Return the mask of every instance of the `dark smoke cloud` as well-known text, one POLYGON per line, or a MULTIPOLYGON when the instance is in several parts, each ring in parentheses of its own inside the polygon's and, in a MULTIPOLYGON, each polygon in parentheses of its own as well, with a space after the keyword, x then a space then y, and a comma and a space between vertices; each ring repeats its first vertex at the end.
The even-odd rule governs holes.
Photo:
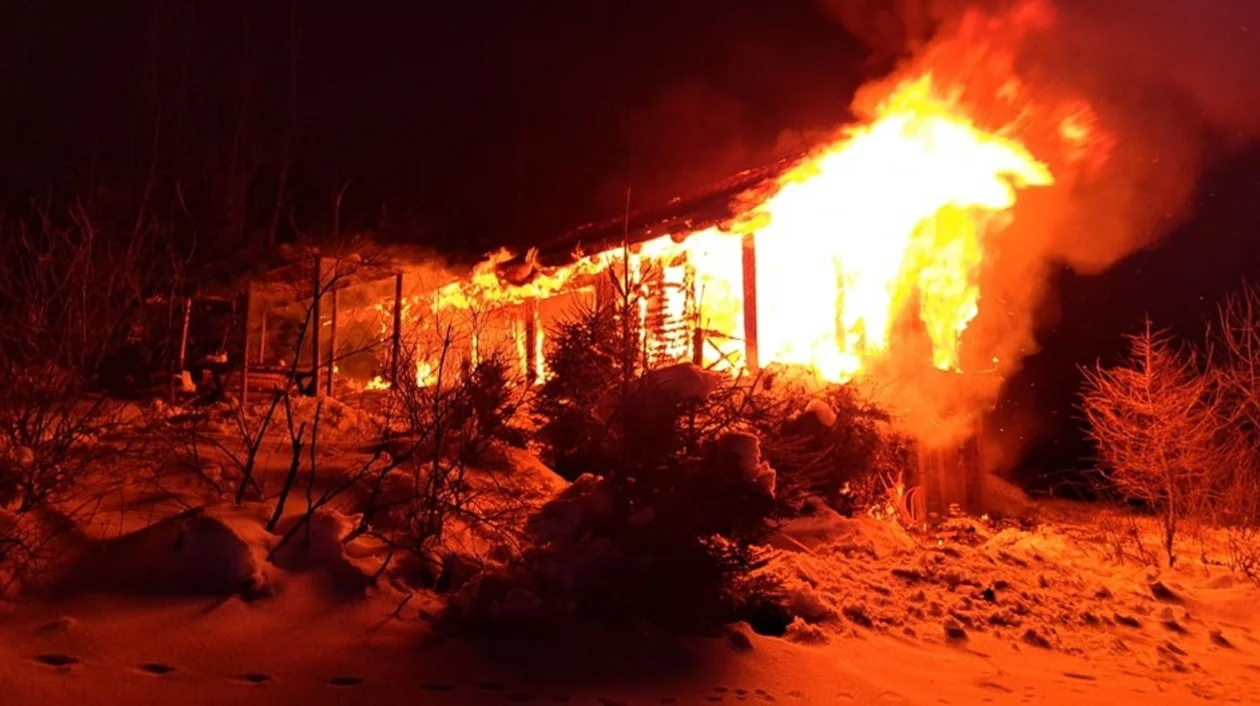
POLYGON ((618 126, 630 157, 629 176, 619 174, 602 185, 600 197, 606 212, 614 213, 622 207, 627 183, 632 184, 634 204, 662 205, 677 197, 685 197, 741 171, 803 154, 816 146, 834 139, 835 124, 848 118, 848 96, 840 90, 814 99, 817 105, 829 103, 822 119, 802 117, 808 111, 774 105, 776 119, 768 121, 756 113, 768 111, 765 105, 721 89, 697 77, 672 82, 644 104, 622 116, 618 126))
MULTIPOLYGON (((1202 124, 1233 145, 1260 136, 1260 90, 1254 80, 1260 70, 1260 3, 1247 0, 1056 0, 1046 3, 1057 10, 1058 26, 1052 33, 1025 46, 1024 60, 1083 85, 1106 91, 1127 82, 1134 87, 1184 94, 1201 116, 1202 124)), ((998 14, 1020 4, 1017 0, 818 0, 823 9, 877 55, 911 59, 932 39, 945 33, 970 9, 998 14)), ((1147 109, 1158 113, 1160 106, 1148 104, 1147 109)))

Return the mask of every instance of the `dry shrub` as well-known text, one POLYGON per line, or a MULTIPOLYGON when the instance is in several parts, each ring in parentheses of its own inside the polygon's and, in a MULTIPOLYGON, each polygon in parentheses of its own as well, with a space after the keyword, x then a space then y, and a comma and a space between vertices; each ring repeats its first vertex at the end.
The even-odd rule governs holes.
POLYGON ((809 497, 821 498, 839 512, 849 516, 865 511, 886 501, 889 488, 905 477, 912 467, 914 450, 910 439, 894 430, 887 413, 865 399, 858 388, 851 384, 829 384, 809 394, 777 394, 780 407, 771 415, 761 433, 766 442, 767 457, 778 472, 781 490, 780 500, 785 508, 792 509, 809 497))
MULTIPOLYGON (((514 550, 532 502, 513 484, 521 481, 486 467, 487 452, 496 446, 522 440, 520 421, 529 386, 497 357, 489 357, 475 364, 457 359, 452 346, 452 331, 445 329, 437 351, 425 351, 425 359, 434 363, 432 379, 421 381, 406 375, 390 388, 376 421, 377 451, 338 490, 351 490, 362 499, 356 507, 361 519, 345 541, 366 533, 382 541, 392 550, 416 559, 408 564, 421 568, 410 580, 431 586, 450 581, 441 574, 454 555, 473 551, 464 541, 472 537, 514 550)), ((418 347, 409 345, 408 358, 414 361, 418 347)))
POLYGON ((1099 522, 1100 538, 1113 560, 1118 564, 1125 564, 1131 559, 1143 565, 1153 565, 1157 563, 1156 553, 1148 549, 1143 539, 1143 532, 1138 518, 1131 516, 1106 516, 1099 522))
POLYGON ((7 268, 0 282, 0 379, 6 384, 0 399, 0 547, 0 573, 16 582, 38 562, 55 534, 66 531, 71 525, 52 517, 79 514, 93 498, 79 497, 85 478, 124 451, 122 406, 94 391, 101 364, 124 341, 141 300, 156 285, 155 264, 159 257, 150 223, 141 219, 126 231, 105 227, 84 204, 76 204, 59 218, 38 207, 25 219, 0 219, 0 260, 7 268))
POLYGON ((1216 521, 1225 526, 1227 537, 1227 562, 1231 568, 1255 580, 1260 569, 1260 290, 1246 284, 1241 290, 1227 298, 1218 308, 1215 324, 1209 329, 1208 348, 1214 379, 1225 402, 1234 458, 1228 469, 1216 521))

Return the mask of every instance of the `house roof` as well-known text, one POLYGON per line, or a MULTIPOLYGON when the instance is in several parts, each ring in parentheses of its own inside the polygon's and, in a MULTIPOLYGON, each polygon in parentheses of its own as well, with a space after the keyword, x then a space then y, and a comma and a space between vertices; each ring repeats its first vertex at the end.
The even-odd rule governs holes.
POLYGON ((628 215, 582 225, 538 246, 538 261, 545 265, 563 264, 570 260, 574 251, 579 248, 587 252, 601 252, 620 245, 625 239, 634 244, 667 234, 680 234, 698 231, 729 220, 738 214, 733 205, 740 195, 777 182, 778 178, 801 160, 799 155, 737 173, 684 198, 677 198, 664 206, 632 212, 628 215))

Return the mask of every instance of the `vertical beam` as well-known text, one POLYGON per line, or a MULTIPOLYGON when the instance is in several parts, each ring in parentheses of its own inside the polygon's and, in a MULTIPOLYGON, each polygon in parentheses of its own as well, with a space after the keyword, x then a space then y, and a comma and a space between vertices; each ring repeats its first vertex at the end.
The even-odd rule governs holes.
POLYGON ((399 372, 401 356, 402 301, 403 289, 403 274, 400 272, 395 275, 395 289, 393 315, 392 350, 391 355, 391 383, 396 385, 399 380, 399 372))
POLYGON ((245 408, 248 402, 250 353, 251 349, 250 324, 252 301, 252 293, 253 285, 251 281, 247 288, 243 319, 244 339, 242 351, 240 400, 241 409, 245 408))
POLYGON ((257 353, 257 363, 262 366, 265 362, 266 343, 268 324, 268 311, 264 308, 261 312, 260 332, 257 353))
POLYGON ((169 381, 169 400, 173 405, 177 398, 178 393, 182 391, 186 360, 187 343, 189 334, 192 301, 191 297, 185 297, 183 310, 182 325, 178 355, 176 359, 174 373, 169 381))
POLYGON ((744 334, 746 367, 749 373, 756 374, 760 369, 758 345, 758 323, 755 251, 755 234, 750 233, 742 236, 742 269, 744 334))
POLYGON ((527 383, 533 383, 539 380, 540 363, 538 353, 539 302, 535 297, 526 301, 524 318, 525 352, 526 377, 527 383))
POLYGON ((973 435, 968 439, 965 448, 964 462, 965 496, 966 507, 969 512, 976 513, 983 512, 985 505, 983 475, 986 471, 984 466, 983 449, 983 420, 978 418, 975 422, 973 435))
POLYGON ((192 297, 185 297, 184 302, 183 320, 178 358, 178 371, 181 375, 185 368, 186 362, 187 345, 189 336, 191 312, 193 303, 192 297))
POLYGON ((321 259, 317 254, 314 258, 313 267, 311 325, 312 359, 311 376, 312 396, 319 396, 320 392, 319 382, 321 363, 320 339, 321 329, 321 259))
MULTIPOLYGON (((331 293, 331 321, 329 337, 329 354, 328 371, 326 381, 326 394, 330 397, 334 396, 334 388, 336 371, 338 322, 339 314, 339 289, 333 289, 331 293)), ((333 282, 337 279, 334 273, 333 282)))
POLYGON ((702 318, 700 286, 695 264, 688 259, 685 265, 685 271, 683 283, 685 300, 684 308, 686 323, 690 328, 691 361, 694 365, 702 367, 704 363, 704 349, 705 341, 704 322, 702 318))
POLYGON ((934 512, 943 517, 948 507, 945 484, 946 479, 944 454, 938 449, 930 447, 919 441, 916 451, 919 471, 919 484, 923 490, 926 510, 930 513, 934 512))

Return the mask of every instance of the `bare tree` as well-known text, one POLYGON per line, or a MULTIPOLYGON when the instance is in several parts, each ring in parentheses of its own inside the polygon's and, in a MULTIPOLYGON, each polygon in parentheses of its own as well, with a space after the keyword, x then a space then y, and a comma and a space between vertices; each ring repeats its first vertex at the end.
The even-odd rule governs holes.
POLYGON ((1174 541, 1180 523, 1213 504, 1223 469, 1231 462, 1231 448, 1226 435, 1228 413, 1212 375, 1204 371, 1195 353, 1175 346, 1166 332, 1153 331, 1149 322, 1142 333, 1130 337, 1130 351, 1127 363, 1109 368, 1098 365, 1085 369, 1081 406, 1108 477, 1120 493, 1157 511, 1161 519, 1163 544, 1170 567, 1175 561, 1174 541))
POLYGON ((1214 373, 1232 413, 1232 419, 1254 448, 1260 437, 1260 290, 1251 285, 1245 285, 1240 291, 1228 297, 1218 308, 1216 324, 1209 328, 1209 352, 1212 359, 1214 373))
POLYGON ((1222 502, 1215 520, 1225 529, 1229 567, 1254 579, 1260 576, 1260 486, 1260 289, 1248 284, 1219 305, 1216 319, 1209 328, 1208 349, 1214 375, 1227 409, 1229 424, 1237 452, 1222 493, 1222 502))
POLYGON ((35 514, 72 516, 77 510, 67 502, 81 487, 85 476, 133 443, 122 436, 125 425, 122 405, 99 393, 97 376, 105 360, 128 336, 133 315, 154 283, 160 254, 153 222, 142 219, 134 231, 108 227, 79 202, 64 214, 55 215, 47 205, 36 205, 28 217, 0 220, 0 260, 10 266, 0 285, 0 378, 8 385, 0 399, 0 516, 0 570, 15 578, 35 562, 35 549, 48 543, 48 532, 64 529, 68 523, 29 522, 35 514))

